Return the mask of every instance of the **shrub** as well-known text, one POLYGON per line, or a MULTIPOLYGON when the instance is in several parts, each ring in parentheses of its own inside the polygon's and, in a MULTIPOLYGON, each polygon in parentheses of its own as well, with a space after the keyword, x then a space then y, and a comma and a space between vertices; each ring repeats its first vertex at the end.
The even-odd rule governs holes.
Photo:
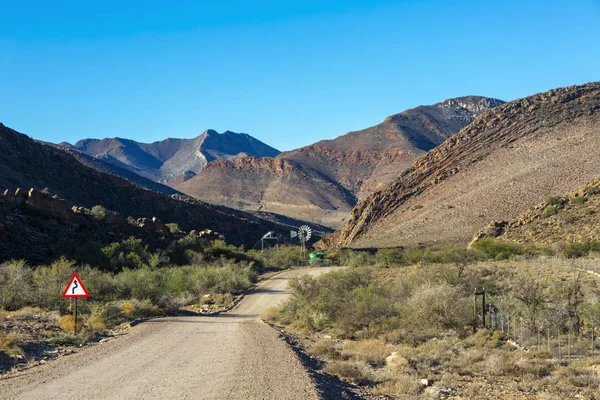
POLYGON ((373 366, 384 366, 386 357, 390 355, 390 351, 383 341, 375 339, 365 339, 367 340, 351 341, 345 341, 342 351, 342 355, 353 359, 365 362, 373 366))
POLYGON ((443 283, 439 284, 425 283, 414 291, 403 307, 402 317, 404 326, 411 327, 422 330, 435 329, 435 330, 460 329, 469 324, 471 318, 470 313, 470 302, 468 298, 464 296, 458 287, 443 283))
POLYGON ((587 256, 591 252, 595 252, 600 251, 600 242, 592 241, 588 241, 581 242, 574 242, 566 244, 563 250, 563 255, 568 258, 578 258, 587 256))
POLYGON ((171 233, 178 233, 182 232, 181 228, 180 227, 177 223, 166 223, 165 225, 168 227, 171 233))
POLYGON ((418 379, 412 376, 403 374, 397 376, 392 380, 381 383, 374 387, 374 394, 379 395, 408 395, 412 396, 416 395, 420 392, 421 388, 420 383, 418 379))
POLYGON ((125 290, 124 297, 132 297, 140 300, 147 299, 157 304, 166 293, 166 289, 170 273, 169 269, 158 269, 154 270, 147 267, 136 269, 125 269, 117 275, 117 279, 121 284, 125 290))
POLYGON ((326 358, 339 359, 341 355, 340 351, 336 348, 334 340, 329 339, 320 339, 315 343, 308 349, 308 353, 316 357, 322 358, 326 358))
POLYGON ((33 303, 44 308, 66 312, 69 304, 69 302, 61 298, 62 293, 72 274, 75 269, 75 262, 62 258, 48 266, 38 266, 33 273, 33 303))
POLYGON ((101 332, 105 330, 106 330, 106 324, 103 318, 99 316, 91 316, 87 321, 87 328, 93 332, 101 332))
POLYGON ((329 373, 359 385, 362 385, 370 383, 376 380, 374 372, 366 363, 359 361, 352 361, 334 360, 326 363, 325 371, 329 373))
POLYGON ((379 249, 375 256, 375 260, 376 264, 385 266, 404 265, 409 265, 404 255, 403 249, 397 248, 389 248, 387 249, 379 249))
POLYGON ((31 277, 32 273, 31 269, 24 260, 15 260, 5 262, 0 265, 0 307, 9 310, 16 310, 27 304, 28 296, 31 292, 31 277))
POLYGON ((280 315, 279 313, 279 309, 276 305, 265 310, 261 315, 261 319, 269 323, 276 323, 279 319, 280 315))
MULTIPOLYGON (((65 315, 60 318, 58 322, 59 326, 63 331, 68 332, 73 332, 75 327, 75 320, 73 315, 65 315)), ((81 328, 82 324, 81 318, 78 318, 77 323, 78 332, 81 328)))
POLYGON ((80 334, 76 335, 68 333, 65 333, 52 337, 47 340, 48 343, 54 346, 76 346, 84 344, 88 339, 86 335, 80 334))
POLYGON ((121 312, 125 317, 130 318, 133 316, 136 311, 136 309, 135 304, 131 301, 126 301, 122 303, 120 308, 121 312))
POLYGON ((565 367, 558 370, 558 375, 561 381, 565 381, 570 384, 577 387, 583 387, 600 388, 600 378, 597 372, 593 370, 589 369, 572 367, 565 367))
POLYGON ((105 218, 108 216, 109 212, 107 209, 100 205, 96 205, 92 207, 91 211, 91 215, 96 219, 100 220, 105 218))
POLYGON ((522 248, 517 244, 511 243, 489 238, 484 238, 473 243, 472 248, 484 254, 489 259, 500 260, 507 259, 513 256, 522 254, 522 248))
POLYGON ((3 331, 0 331, 0 353, 4 352, 11 357, 24 354, 21 348, 20 349, 21 340, 18 336, 12 333, 7 333, 3 331))
POLYGON ((142 244, 142 240, 132 237, 131 237, 121 242, 113 243, 106 247, 102 248, 102 252, 108 261, 111 271, 120 271, 125 268, 135 269, 147 265, 150 257, 147 246, 142 244))
POLYGON ((545 201, 548 205, 552 206, 556 206, 561 204, 562 202, 561 198, 554 196, 548 196, 545 201))
POLYGON ((542 216, 546 218, 553 216, 558 214, 559 210, 560 209, 558 205, 547 205, 542 212, 542 216))
POLYGON ((276 270, 303 265, 301 253, 299 246, 283 245, 262 250, 251 250, 248 252, 248 256, 261 262, 263 266, 270 270, 276 270))

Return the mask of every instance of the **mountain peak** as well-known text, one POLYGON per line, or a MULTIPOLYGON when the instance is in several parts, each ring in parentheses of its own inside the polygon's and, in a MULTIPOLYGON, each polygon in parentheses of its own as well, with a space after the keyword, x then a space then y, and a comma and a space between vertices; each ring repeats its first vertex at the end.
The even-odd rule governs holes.
POLYGON ((167 139, 151 143, 143 143, 121 138, 89 139, 80 140, 72 147, 94 157, 99 158, 155 181, 163 183, 176 182, 181 182, 198 173, 210 161, 217 159, 233 159, 244 156, 265 156, 274 157, 280 152, 247 134, 240 134, 229 131, 221 134, 212 129, 208 129, 198 137, 190 139, 167 139))
POLYGON ((489 109, 494 108, 505 103, 504 101, 498 99, 485 97, 481 96, 464 96, 448 99, 436 104, 435 106, 449 108, 463 108, 470 111, 474 113, 480 113, 489 109))

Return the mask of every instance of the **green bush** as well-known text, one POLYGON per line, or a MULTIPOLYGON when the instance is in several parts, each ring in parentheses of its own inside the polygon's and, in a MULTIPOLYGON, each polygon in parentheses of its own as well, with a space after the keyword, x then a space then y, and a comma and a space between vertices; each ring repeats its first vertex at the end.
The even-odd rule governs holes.
POLYGON ((545 207, 542 213, 542 216, 546 218, 558 214, 559 210, 560 209, 558 205, 549 205, 545 207))
POLYGON ((489 238, 485 238, 477 241, 472 245, 473 249, 478 251, 485 255, 487 259, 500 260, 508 259, 514 256, 523 254, 523 250, 520 245, 489 238))
POLYGON ((262 250, 252 250, 248 251, 248 256, 262 263, 263 266, 268 270, 276 270, 303 265, 302 261, 301 251, 299 246, 283 245, 262 250))
POLYGON ((117 272, 125 268, 141 268, 148 264, 150 257, 147 246, 142 244, 142 240, 137 238, 131 237, 121 242, 113 243, 103 248, 102 251, 108 261, 111 271, 117 272))
POLYGON ((588 256, 590 252, 596 252, 600 251, 600 242, 588 240, 583 242, 574 242, 566 244, 563 249, 563 255, 568 258, 578 258, 588 256))
POLYGON ((554 196, 548 196, 545 201, 546 201, 547 204, 551 206, 557 206, 561 204, 562 202, 561 198, 554 196))
POLYGON ((48 266, 41 266, 36 268, 33 272, 33 279, 32 303, 36 305, 47 309, 58 310, 65 312, 68 306, 68 302, 61 298, 63 292, 71 276, 75 270, 75 262, 62 258, 48 266))
POLYGON ((24 260, 14 260, 5 262, 0 265, 0 307, 9 310, 16 310, 28 304, 28 297, 31 292, 31 280, 32 270, 24 260))
POLYGON ((397 311, 389 300, 389 292, 386 288, 373 282, 371 278, 371 271, 364 268, 356 268, 351 270, 337 271, 315 278, 307 275, 291 280, 290 287, 294 298, 284 311, 299 320, 301 326, 307 329, 318 331, 328 327, 335 326, 343 330, 348 336, 358 331, 374 331, 389 317, 396 315, 397 311))
POLYGON ((471 321, 471 304, 469 298, 462 293, 459 287, 445 283, 437 284, 427 283, 415 289, 412 295, 402 307, 402 320, 404 326, 419 330, 424 330, 433 329, 438 331, 452 329, 457 330, 461 329, 471 321))

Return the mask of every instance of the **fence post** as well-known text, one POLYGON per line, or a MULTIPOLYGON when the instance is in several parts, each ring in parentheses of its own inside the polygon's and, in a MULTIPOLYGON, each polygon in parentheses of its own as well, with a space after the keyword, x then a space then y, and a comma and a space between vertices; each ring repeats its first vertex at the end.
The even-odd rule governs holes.
POLYGON ((482 293, 482 313, 483 327, 484 329, 487 327, 486 324, 486 315, 485 296, 485 288, 483 288, 482 293))
POLYGON ((571 340, 570 335, 571 337, 571 331, 569 328, 568 335, 568 360, 569 366, 571 363, 571 349, 570 344, 571 340))
POLYGON ((476 333, 477 329, 477 306, 476 301, 477 293, 477 289, 476 287, 473 293, 473 333, 476 333))
POLYGON ((561 343, 560 332, 560 328, 559 328, 557 337, 558 339, 558 350, 559 350, 558 354, 558 358, 560 361, 562 357, 561 348, 561 343))

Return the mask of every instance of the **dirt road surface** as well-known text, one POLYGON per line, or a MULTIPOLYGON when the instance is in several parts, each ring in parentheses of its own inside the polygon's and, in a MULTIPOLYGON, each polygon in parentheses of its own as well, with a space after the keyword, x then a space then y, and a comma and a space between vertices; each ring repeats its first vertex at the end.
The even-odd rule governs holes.
POLYGON ((315 275, 327 272, 332 268, 312 268, 282 273, 262 282, 231 311, 214 317, 198 316, 171 317, 149 320, 132 327, 129 334, 82 350, 76 353, 20 373, 12 374, 0 379, 0 398, 35 399, 70 398, 87 399, 271 399, 318 399, 319 395, 313 382, 296 355, 278 335, 276 331, 258 320, 259 315, 268 307, 278 304, 289 296, 286 290, 289 278, 304 273, 315 275))

